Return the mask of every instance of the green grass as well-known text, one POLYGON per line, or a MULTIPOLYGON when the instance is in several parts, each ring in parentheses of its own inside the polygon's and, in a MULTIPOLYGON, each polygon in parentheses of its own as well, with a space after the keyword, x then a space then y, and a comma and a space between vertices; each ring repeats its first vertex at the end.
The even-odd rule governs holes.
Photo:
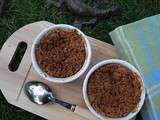
MULTIPOLYGON (((43 0, 8 0, 6 5, 4 17, 0 17, 0 48, 1 48, 6 39, 15 31, 21 27, 29 23, 31 23, 37 21, 44 20, 49 21, 55 23, 63 23, 72 24, 75 19, 79 19, 77 18, 79 17, 71 15, 69 12, 65 11, 65 12, 54 7, 53 7, 49 9, 44 7, 45 6, 43 0)), ((110 31, 121 25, 136 21, 145 17, 153 15, 160 13, 160 1, 158 0, 114 0, 111 2, 119 4, 122 8, 123 12, 121 16, 113 18, 102 20, 94 27, 86 27, 82 29, 83 32, 88 35, 109 43, 113 43, 112 42, 108 34, 110 31)), ((15 107, 7 103, 2 94, 0 92, 0 120, 10 120, 14 119, 19 120, 40 120, 43 118, 40 118, 21 109, 15 107)), ((84 0, 87 1, 92 1, 90 0, 84 0)))

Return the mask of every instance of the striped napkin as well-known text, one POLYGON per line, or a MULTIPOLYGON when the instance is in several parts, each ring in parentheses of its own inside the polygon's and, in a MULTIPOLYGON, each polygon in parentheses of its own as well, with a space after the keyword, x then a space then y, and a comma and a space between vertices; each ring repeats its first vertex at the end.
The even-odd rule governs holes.
POLYGON ((146 90, 146 99, 143 107, 141 111, 141 115, 144 120, 160 120, 160 15, 156 15, 156 16, 149 17, 139 21, 126 25, 121 26, 114 30, 114 31, 110 32, 110 35, 121 58, 122 59, 127 61, 134 65, 141 73, 144 79, 145 86, 146 90))

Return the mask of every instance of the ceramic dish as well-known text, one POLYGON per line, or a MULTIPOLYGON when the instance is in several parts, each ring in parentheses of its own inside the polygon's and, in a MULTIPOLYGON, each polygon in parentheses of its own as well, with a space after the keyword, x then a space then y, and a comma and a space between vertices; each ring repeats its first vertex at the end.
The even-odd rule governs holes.
POLYGON ((128 62, 117 59, 109 59, 111 60, 106 60, 99 63, 94 66, 88 73, 84 81, 83 86, 83 93, 84 99, 86 104, 89 109, 94 115, 102 120, 110 120, 108 119, 117 120, 129 120, 135 117, 140 110, 144 102, 145 97, 145 93, 144 84, 143 80, 140 74, 136 68, 132 65, 129 63, 128 62), (89 101, 87 93, 87 87, 88 81, 92 73, 96 70, 102 66, 108 64, 112 64, 110 63, 115 63, 120 64, 126 67, 136 73, 138 73, 136 74, 140 77, 139 81, 140 80, 142 84, 141 85, 142 94, 141 92, 140 102, 138 104, 136 111, 129 113, 127 116, 119 118, 111 118, 103 116, 100 114, 95 111, 97 110, 94 110, 89 101))
POLYGON ((90 63, 91 59, 91 47, 89 41, 85 35, 78 29, 72 26, 64 24, 57 24, 59 25, 54 25, 46 29, 45 29, 40 33, 39 34, 35 39, 32 46, 31 53, 32 64, 36 72, 45 79, 53 82, 60 83, 65 83, 70 82, 77 79, 78 78, 86 71, 90 63), (35 52, 35 48, 38 43, 39 45, 40 40, 44 37, 45 34, 51 30, 57 29, 55 28, 68 29, 74 29, 78 31, 78 35, 79 34, 81 35, 83 39, 85 44, 85 48, 86 56, 84 63, 80 70, 75 74, 71 76, 63 78, 59 78, 52 76, 50 76, 41 69, 38 64, 36 59, 35 52))

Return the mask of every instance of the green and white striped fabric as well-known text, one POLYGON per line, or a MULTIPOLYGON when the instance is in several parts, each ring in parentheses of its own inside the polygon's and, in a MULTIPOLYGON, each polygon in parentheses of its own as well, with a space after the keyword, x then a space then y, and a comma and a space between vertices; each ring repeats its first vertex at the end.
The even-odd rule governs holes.
POLYGON ((160 120, 160 15, 156 15, 156 16, 149 17, 139 21, 126 25, 121 26, 116 29, 110 33, 110 35, 121 58, 121 59, 125 60, 129 62, 139 69, 144 79, 146 91, 146 98, 145 103, 141 111, 141 114, 144 120, 160 120))

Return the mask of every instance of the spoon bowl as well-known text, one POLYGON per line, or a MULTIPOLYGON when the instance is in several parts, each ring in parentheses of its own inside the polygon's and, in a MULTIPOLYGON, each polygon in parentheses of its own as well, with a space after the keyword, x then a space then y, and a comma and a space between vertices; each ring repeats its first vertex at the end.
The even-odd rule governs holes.
POLYGON ((51 99, 55 99, 53 93, 48 86, 40 82, 32 81, 33 82, 28 82, 25 86, 25 92, 29 99, 33 102, 37 104, 41 104, 39 105, 45 104, 51 102, 51 99))

